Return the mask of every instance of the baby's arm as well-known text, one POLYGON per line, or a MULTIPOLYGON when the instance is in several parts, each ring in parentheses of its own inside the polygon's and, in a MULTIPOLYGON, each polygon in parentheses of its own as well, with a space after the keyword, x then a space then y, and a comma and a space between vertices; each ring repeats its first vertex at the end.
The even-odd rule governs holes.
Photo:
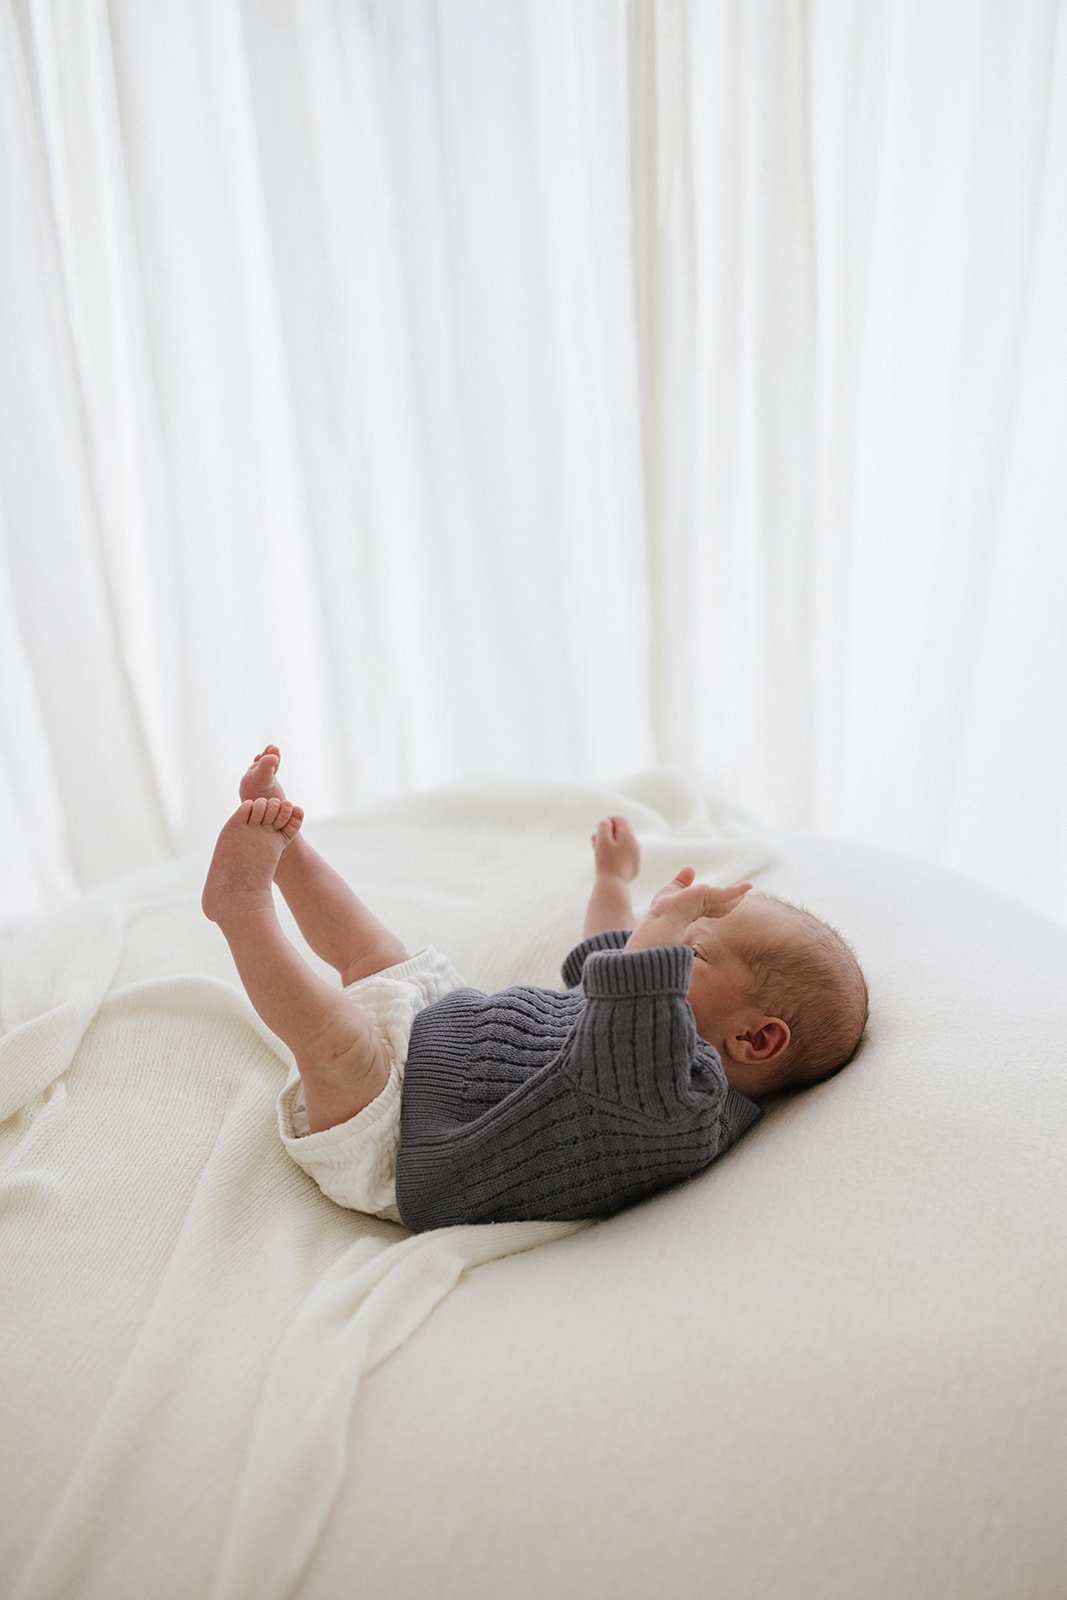
POLYGON ((583 937, 588 938, 600 933, 632 929, 635 920, 629 885, 637 875, 640 865, 640 848, 629 822, 621 816, 613 816, 600 821, 592 838, 595 862, 595 878, 585 918, 583 937))

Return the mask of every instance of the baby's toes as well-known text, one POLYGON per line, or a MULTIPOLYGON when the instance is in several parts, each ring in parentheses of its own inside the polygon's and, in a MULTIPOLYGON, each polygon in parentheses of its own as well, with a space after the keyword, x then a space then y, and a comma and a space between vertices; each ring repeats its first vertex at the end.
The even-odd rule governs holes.
POLYGON ((269 746, 255 757, 251 765, 242 777, 239 787, 239 791, 241 799, 254 799, 267 796, 277 790, 276 776, 279 760, 277 747, 269 746))
POLYGON ((276 826, 287 843, 291 842, 299 830, 304 816, 303 809, 288 803, 276 826))

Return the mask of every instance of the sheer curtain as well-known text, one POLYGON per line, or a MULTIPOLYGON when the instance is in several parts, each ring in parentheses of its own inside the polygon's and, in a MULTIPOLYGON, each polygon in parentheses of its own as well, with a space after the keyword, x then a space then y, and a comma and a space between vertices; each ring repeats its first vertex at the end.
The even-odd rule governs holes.
POLYGON ((243 764, 262 740, 283 743, 294 789, 314 814, 477 772, 579 780, 674 761, 766 817, 922 852, 1067 916, 1064 597, 1067 405, 1067 42, 1056 0, 773 0, 747 7, 716 0, 181 0, 0 0, 0 778, 8 794, 10 846, 0 859, 0 920, 171 852, 208 849, 243 764))

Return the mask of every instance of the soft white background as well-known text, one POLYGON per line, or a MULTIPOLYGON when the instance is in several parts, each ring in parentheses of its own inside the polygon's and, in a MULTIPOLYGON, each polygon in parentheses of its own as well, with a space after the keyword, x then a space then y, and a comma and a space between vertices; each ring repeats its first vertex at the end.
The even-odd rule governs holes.
POLYGON ((890 844, 958 868, 1067 918, 1066 596, 1067 592, 1067 21, 1057 0, 382 0, 0 0, 0 773, 8 827, 0 864, 0 919, 183 849, 208 850, 247 758, 267 739, 283 744, 291 791, 316 815, 473 773, 588 780, 668 761, 768 819, 890 844))

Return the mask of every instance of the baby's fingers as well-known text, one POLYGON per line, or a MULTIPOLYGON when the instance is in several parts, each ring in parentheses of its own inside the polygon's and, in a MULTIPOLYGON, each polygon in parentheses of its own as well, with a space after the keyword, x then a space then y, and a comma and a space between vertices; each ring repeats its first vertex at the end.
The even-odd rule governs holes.
POLYGON ((726 887, 699 886, 703 892, 701 916, 709 917, 722 917, 735 908, 752 888, 752 883, 745 882, 726 887))

